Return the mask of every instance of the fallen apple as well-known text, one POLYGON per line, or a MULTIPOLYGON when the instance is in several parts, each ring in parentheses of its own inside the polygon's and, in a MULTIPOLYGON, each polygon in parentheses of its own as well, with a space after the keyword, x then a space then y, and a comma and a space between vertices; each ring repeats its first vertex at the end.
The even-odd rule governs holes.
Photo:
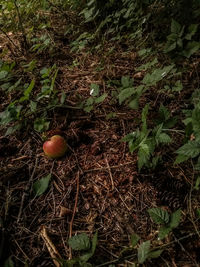
POLYGON ((65 140, 62 136, 58 135, 55 135, 51 137, 50 140, 45 141, 45 143, 43 145, 43 150, 46 156, 48 156, 50 158, 57 158, 62 157, 65 153, 67 149, 67 144, 65 140))

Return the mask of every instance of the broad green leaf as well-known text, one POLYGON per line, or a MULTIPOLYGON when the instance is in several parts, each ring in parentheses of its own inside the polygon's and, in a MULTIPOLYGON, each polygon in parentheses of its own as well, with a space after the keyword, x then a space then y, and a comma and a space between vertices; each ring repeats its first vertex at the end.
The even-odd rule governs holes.
POLYGON ((159 239, 163 240, 162 239, 164 238, 171 232, 172 228, 168 226, 162 225, 160 228, 158 235, 159 239))
POLYGON ((158 137, 158 142, 160 143, 169 144, 171 142, 171 138, 168 134, 164 133, 161 133, 158 137))
POLYGON ((70 238, 68 241, 69 246, 74 250, 80 251, 83 250, 89 250, 91 246, 89 237, 88 237, 86 233, 82 233, 77 235, 76 235, 70 238))
POLYGON ((93 108, 92 104, 91 106, 88 106, 84 107, 83 111, 84 109, 84 111, 89 113, 93 108))
POLYGON ((121 83, 123 88, 125 88, 129 87, 133 85, 133 80, 129 78, 131 77, 128 76, 122 76, 121 79, 121 83))
POLYGON ((93 97, 89 97, 86 101, 85 105, 88 106, 90 106, 94 104, 94 98, 93 97))
POLYGON ((107 93, 105 93, 100 96, 96 98, 94 99, 96 100, 94 100, 96 104, 98 104, 104 101, 107 96, 107 93))
POLYGON ((191 157, 187 156, 184 155, 180 154, 179 154, 176 158, 174 164, 179 164, 185 161, 186 161, 191 157))
POLYGON ((122 90, 118 96, 120 106, 127 98, 128 98, 134 94, 136 93, 136 91, 134 87, 130 87, 128 88, 124 88, 126 89, 122 90))
POLYGON ((166 210, 159 208, 151 208, 153 209, 148 209, 148 212, 152 220, 157 224, 167 224, 169 221, 169 217, 170 219, 168 212, 166 210))
POLYGON ((138 155, 138 168, 140 171, 142 167, 148 163, 150 156, 150 151, 148 145, 144 143, 143 143, 139 146, 138 155))
POLYGON ((99 85, 95 84, 91 84, 90 89, 90 95, 94 97, 97 97, 99 94, 99 85))
POLYGON ((93 237, 92 239, 92 243, 90 251, 85 253, 79 257, 81 263, 82 263, 86 262, 85 263, 93 256, 95 252, 98 239, 98 232, 96 232, 93 237))
POLYGON ((42 195, 47 189, 48 188, 51 177, 51 174, 48 174, 48 175, 35 182, 33 185, 33 191, 36 197, 42 195))
POLYGON ((172 229, 177 227, 179 225, 181 217, 181 209, 178 209, 178 210, 172 213, 170 217, 169 227, 173 228, 172 229))
POLYGON ((139 100, 137 97, 134 99, 130 102, 129 102, 128 106, 132 109, 138 109, 139 105, 139 100))
POLYGON ((139 70, 145 71, 152 67, 153 66, 158 63, 157 57, 156 59, 155 57, 152 61, 148 62, 147 63, 140 66, 141 67, 136 68, 137 71, 141 71, 139 70))
POLYGON ((174 67, 173 63, 172 65, 167 66, 161 69, 160 68, 156 69, 154 69, 154 70, 151 74, 149 73, 146 74, 142 81, 142 83, 148 86, 156 85, 157 81, 158 82, 168 75, 170 71, 174 68, 174 67))
POLYGON ((148 256, 150 249, 150 242, 149 240, 144 242, 139 246, 138 251, 138 262, 141 264, 143 264, 146 260, 148 257, 148 256))
POLYGON ((176 153, 181 155, 193 158, 199 155, 200 153, 200 143, 199 143, 194 140, 195 141, 190 141, 181 147, 176 151, 176 153))
POLYGON ((200 42, 192 41, 188 43, 184 51, 183 50, 183 55, 188 58, 195 53, 200 49, 200 42))
POLYGON ((140 238, 141 237, 136 234, 132 234, 131 237, 131 246, 134 247, 135 247, 140 239, 140 238))
POLYGON ((153 250, 155 251, 150 251, 148 255, 148 258, 158 258, 161 254, 163 251, 164 250, 153 250))
POLYGON ((172 33, 176 33, 176 34, 180 33, 182 27, 181 26, 178 22, 173 19, 172 18, 171 25, 171 31, 172 33))

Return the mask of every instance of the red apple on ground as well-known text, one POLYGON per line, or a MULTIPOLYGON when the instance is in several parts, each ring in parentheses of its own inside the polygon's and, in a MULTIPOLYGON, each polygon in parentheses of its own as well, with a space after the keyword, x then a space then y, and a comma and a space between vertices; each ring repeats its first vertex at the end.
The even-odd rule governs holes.
POLYGON ((67 149, 67 144, 65 140, 62 136, 58 135, 55 135, 53 136, 43 144, 43 150, 46 156, 48 156, 50 158, 57 158, 62 157, 65 153, 67 149))

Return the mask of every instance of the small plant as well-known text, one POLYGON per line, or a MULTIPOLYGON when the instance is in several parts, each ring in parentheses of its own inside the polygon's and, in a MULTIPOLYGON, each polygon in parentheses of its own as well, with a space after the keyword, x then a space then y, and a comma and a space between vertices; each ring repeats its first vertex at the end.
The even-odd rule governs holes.
POLYGON ((158 258, 161 254, 164 251, 160 249, 150 249, 150 247, 151 243, 149 239, 148 241, 146 241, 142 243, 141 244, 138 249, 138 262, 141 264, 143 264, 146 260, 154 258, 158 258))
POLYGON ((155 167, 160 159, 161 159, 159 155, 158 156, 154 155, 155 150, 158 145, 162 144, 163 145, 171 143, 171 137, 165 132, 170 129, 167 129, 164 127, 172 127, 176 123, 175 119, 170 118, 170 114, 168 110, 163 106, 160 107, 159 112, 159 116, 157 121, 157 125, 152 129, 147 129, 147 117, 149 106, 148 104, 143 108, 142 115, 142 125, 141 129, 137 129, 137 130, 125 136, 121 141, 128 142, 130 152, 132 153, 137 150, 138 152, 138 168, 140 171, 143 166, 150 167, 155 167))
POLYGON ((175 228, 179 225, 181 217, 181 210, 179 209, 171 214, 171 216, 166 210, 159 208, 151 208, 153 209, 149 209, 148 212, 152 220, 157 224, 161 225, 159 231, 158 235, 159 239, 163 239, 164 238, 175 228))
POLYGON ((91 241, 85 232, 74 236, 69 239, 68 242, 69 245, 73 251, 76 251, 81 253, 81 255, 70 260, 64 261, 66 260, 62 260, 61 265, 63 267, 71 267, 76 266, 85 267, 89 267, 93 266, 87 261, 94 255, 95 252, 98 238, 98 233, 96 232, 93 237, 91 241))
POLYGON ((167 36, 167 42, 164 50, 166 53, 174 51, 179 53, 179 54, 184 56, 188 58, 200 49, 200 45, 199 42, 193 41, 192 42, 192 38, 196 33, 198 29, 198 24, 191 24, 185 31, 185 26, 181 26, 178 22, 173 19, 172 18, 171 27, 171 32, 172 33, 167 36))
POLYGON ((103 102, 107 96, 107 93, 105 93, 101 95, 98 94, 100 94, 99 85, 95 84, 91 84, 90 89, 90 93, 91 97, 90 97, 85 101, 81 103, 81 107, 82 107, 84 111, 89 112, 93 109, 95 104, 99 104, 103 102))

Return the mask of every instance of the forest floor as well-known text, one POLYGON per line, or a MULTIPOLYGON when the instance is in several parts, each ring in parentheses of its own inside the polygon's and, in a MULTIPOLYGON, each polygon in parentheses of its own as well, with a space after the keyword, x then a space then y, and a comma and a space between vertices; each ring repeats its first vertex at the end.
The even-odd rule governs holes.
MULTIPOLYGON (((44 55, 37 58, 41 66, 51 65, 55 63, 59 70, 56 85, 58 92, 64 91, 67 95, 66 104, 75 106, 79 97, 86 99, 90 96, 90 87, 92 83, 100 85, 101 93, 107 93, 109 97, 102 103, 97 105, 90 113, 85 113, 82 109, 56 108, 48 112, 48 116, 51 120, 50 129, 45 135, 61 134, 66 138, 68 145, 68 150, 65 156, 57 160, 51 160, 45 156, 42 149, 43 141, 42 135, 32 130, 24 129, 13 135, 5 136, 2 129, 0 140, 0 194, 2 226, 4 239, 3 247, 5 258, 12 254, 16 266, 55 266, 44 241, 41 236, 41 231, 45 228, 51 241, 63 259, 67 259, 71 252, 67 243, 69 236, 85 232, 91 237, 98 230, 98 244, 94 255, 89 262, 96 266, 132 266, 137 259, 137 255, 134 249, 121 252, 125 248, 130 247, 130 236, 135 233, 139 235, 143 241, 150 240, 153 247, 164 248, 163 252, 159 258, 148 261, 142 266, 200 266, 200 245, 197 227, 199 222, 193 222, 193 209, 199 206, 199 197, 191 193, 191 186, 194 182, 194 175, 190 163, 185 164, 173 165, 173 151, 182 145, 183 135, 173 132, 173 143, 161 151, 164 163, 158 166, 155 170, 145 169, 138 172, 136 153, 130 154, 128 144, 120 141, 124 136, 140 127, 141 110, 146 103, 150 103, 151 113, 155 117, 161 103, 167 106, 174 117, 178 113, 191 93, 191 83, 196 72, 196 66, 191 65, 191 71, 185 74, 183 79, 185 90, 172 99, 161 93, 157 93, 157 88, 147 92, 141 97, 139 109, 131 110, 127 106, 119 105, 112 95, 114 88, 109 81, 118 80, 127 75, 139 82, 145 74, 135 70, 141 63, 136 50, 128 49, 129 43, 121 44, 105 43, 104 47, 100 53, 85 51, 78 53, 71 53, 69 45, 58 39, 56 46, 59 48, 52 58, 44 55), (157 239, 158 227, 151 219, 147 210, 157 206, 165 208, 169 213, 181 207, 182 213, 181 224, 162 241, 157 239), (52 177, 50 186, 47 192, 38 197, 34 197, 31 189, 34 182, 50 173, 52 177)), ((0 109, 2 112, 9 100, 1 89, 0 109)), ((31 54, 25 59, 30 60, 31 54)), ((20 57, 16 60, 21 61, 20 57)), ((181 126, 181 117, 179 122, 181 126)))

